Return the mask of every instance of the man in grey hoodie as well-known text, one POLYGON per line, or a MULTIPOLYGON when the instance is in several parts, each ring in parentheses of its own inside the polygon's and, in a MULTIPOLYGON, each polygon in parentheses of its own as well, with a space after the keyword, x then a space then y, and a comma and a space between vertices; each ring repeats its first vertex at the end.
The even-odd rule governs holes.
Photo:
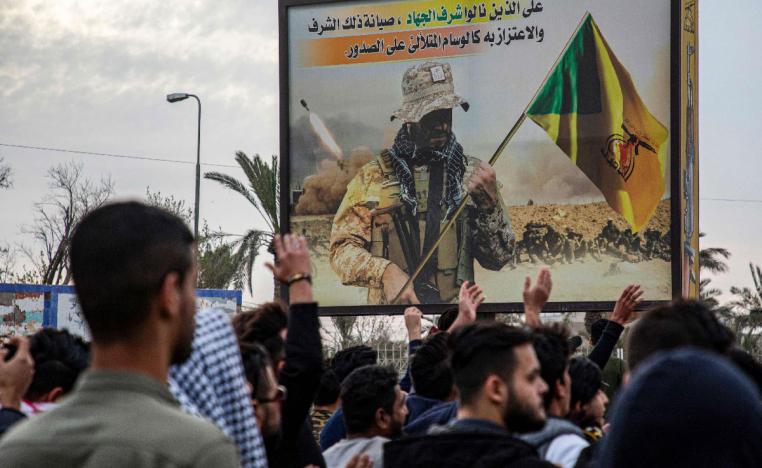
POLYGON ((544 428, 540 431, 523 435, 519 437, 536 448, 541 458, 565 468, 570 468, 575 465, 581 451, 590 445, 580 428, 565 418, 569 413, 571 396, 571 379, 569 375, 569 361, 568 330, 564 327, 558 326, 541 326, 535 330, 534 348, 540 363, 542 377, 549 387, 544 396, 544 407, 548 417, 544 428))

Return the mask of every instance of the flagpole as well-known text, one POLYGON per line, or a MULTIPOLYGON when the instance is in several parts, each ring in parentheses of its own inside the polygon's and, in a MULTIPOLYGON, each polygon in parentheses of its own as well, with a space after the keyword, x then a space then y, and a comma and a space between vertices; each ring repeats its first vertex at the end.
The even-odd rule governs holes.
MULTIPOLYGON (((520 116, 493 154, 489 161, 490 166, 494 166, 507 146, 526 119, 529 108, 545 85, 548 79, 566 52, 571 42, 576 36, 585 20, 590 13, 586 12, 551 67, 529 102, 525 107, 520 116)), ((445 233, 452 227, 457 219, 464 209, 471 194, 467 193, 456 210, 445 225, 441 228, 440 233, 435 243, 431 246, 422 260, 395 297, 391 304, 397 304, 403 292, 409 288, 415 281, 431 258, 444 238, 445 233)))

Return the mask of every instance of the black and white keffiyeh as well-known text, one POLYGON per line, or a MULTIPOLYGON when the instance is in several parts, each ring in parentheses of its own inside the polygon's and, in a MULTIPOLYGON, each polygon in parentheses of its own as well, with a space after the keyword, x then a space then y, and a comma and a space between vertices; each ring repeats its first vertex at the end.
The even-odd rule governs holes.
POLYGON ((257 426, 246 384, 236 336, 226 312, 211 309, 201 311, 196 314, 196 323, 191 356, 185 363, 171 367, 170 373, 170 390, 186 411, 203 417, 216 425, 235 442, 241 453, 241 467, 267 468, 267 458, 260 432, 257 426))
POLYGON ((417 215, 417 204, 415 184, 411 166, 422 165, 432 161, 445 161, 446 178, 445 195, 442 199, 442 204, 446 209, 444 220, 448 219, 458 206, 463 198, 462 184, 467 162, 462 147, 455 137, 454 133, 450 133, 450 137, 442 150, 433 150, 422 155, 415 146, 405 125, 403 125, 397 134, 393 145, 388 151, 391 156, 391 164, 400 183, 400 196, 402 201, 410 210, 413 215, 417 215))

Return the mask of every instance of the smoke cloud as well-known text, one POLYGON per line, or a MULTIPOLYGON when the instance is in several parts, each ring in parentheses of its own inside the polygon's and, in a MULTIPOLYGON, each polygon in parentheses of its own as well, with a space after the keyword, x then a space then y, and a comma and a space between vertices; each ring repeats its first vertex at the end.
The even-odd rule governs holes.
POLYGON ((315 175, 307 177, 304 181, 303 192, 295 208, 295 213, 299 215, 322 214, 332 214, 336 212, 346 192, 349 183, 363 166, 374 158, 374 154, 368 147, 358 147, 351 151, 349 158, 341 161, 330 159, 323 159, 318 164, 318 170, 315 175))

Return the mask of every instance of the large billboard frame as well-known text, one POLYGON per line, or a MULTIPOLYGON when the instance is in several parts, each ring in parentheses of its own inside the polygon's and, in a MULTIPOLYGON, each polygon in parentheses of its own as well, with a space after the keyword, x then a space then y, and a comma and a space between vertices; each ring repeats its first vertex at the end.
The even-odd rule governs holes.
MULTIPOLYGON (((699 288, 698 247, 698 137, 696 130, 698 122, 698 0, 660 0, 670 2, 670 126, 672 134, 670 152, 670 201, 671 269, 672 297, 697 297, 699 288)), ((290 232, 290 140, 289 39, 288 10, 293 7, 350 3, 357 0, 279 0, 279 58, 280 190, 280 232, 290 232)), ((407 305, 320 306, 321 316, 357 316, 402 315, 407 305)), ((542 312, 612 311, 615 301, 574 301, 570 302, 549 302, 542 312)), ((483 303, 478 310, 484 313, 521 313, 524 305, 519 302, 503 303, 483 303)), ((440 314, 453 304, 422 304, 417 306, 426 314, 440 314)), ((639 308, 645 309, 668 301, 645 301, 639 308)), ((288 288, 282 288, 282 299, 287 300, 288 288)), ((367 2, 389 3, 389 0, 367 0, 367 2)))

